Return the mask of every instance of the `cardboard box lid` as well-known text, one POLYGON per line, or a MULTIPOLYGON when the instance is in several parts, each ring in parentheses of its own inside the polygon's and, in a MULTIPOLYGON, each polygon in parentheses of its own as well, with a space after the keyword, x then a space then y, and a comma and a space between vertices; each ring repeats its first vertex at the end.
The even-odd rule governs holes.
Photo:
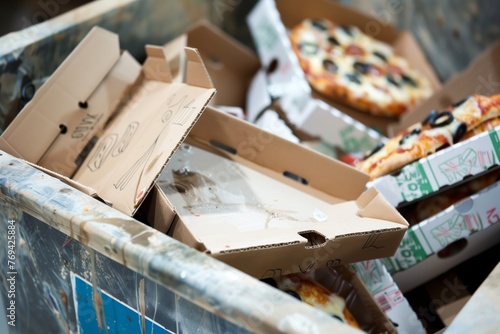
POLYGON ((463 99, 472 94, 491 95, 500 93, 500 65, 498 61, 500 57, 500 41, 488 48, 472 61, 466 69, 453 77, 427 100, 409 111, 402 117, 398 123, 394 124, 389 127, 389 134, 394 135, 425 118, 432 109, 441 110, 454 103, 463 99))
POLYGON ((0 148, 11 154, 51 170, 95 190, 96 194, 124 213, 133 215, 165 165, 196 121, 215 92, 211 81, 197 51, 186 47, 187 70, 185 83, 173 83, 163 48, 154 46, 146 46, 147 58, 142 68, 127 52, 120 52, 118 36, 95 26, 40 89, 0 138, 0 148))
MULTIPOLYGON (((251 124, 208 107, 185 142, 196 147, 179 150, 176 157, 164 170, 158 182, 168 194, 169 201, 179 217, 172 230, 174 237, 196 248, 210 252, 213 256, 259 278, 269 270, 277 267, 290 268, 306 258, 330 251, 347 263, 368 258, 383 257, 396 249, 407 227, 406 221, 375 189, 365 190, 367 175, 347 165, 259 129, 251 124), (270 216, 269 228, 264 228, 266 214, 270 216), (260 257, 258 265, 249 260, 253 257, 260 257)), ((316 262, 324 267, 333 255, 329 254, 316 262)))

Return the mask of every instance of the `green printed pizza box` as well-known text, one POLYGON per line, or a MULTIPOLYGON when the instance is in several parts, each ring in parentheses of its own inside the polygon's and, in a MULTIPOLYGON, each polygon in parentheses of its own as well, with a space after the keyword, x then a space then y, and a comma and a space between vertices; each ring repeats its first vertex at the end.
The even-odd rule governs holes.
MULTIPOLYGON (((408 226, 406 220, 374 189, 365 189, 368 176, 354 168, 259 128, 251 123, 208 106, 183 143, 163 171, 156 183, 157 206, 165 208, 157 212, 175 212, 175 218, 171 226, 164 226, 170 236, 259 279, 375 258, 383 258, 394 254, 408 226)), ((168 219, 158 215, 155 219, 155 227, 168 219)))
POLYGON ((442 273, 463 261, 489 248, 498 243, 498 235, 500 228, 500 209, 498 199, 500 195, 500 180, 476 193, 461 200, 457 203, 415 225, 410 226, 402 240, 395 255, 381 260, 404 292, 408 291, 442 273))
POLYGON ((142 65, 127 52, 120 50, 118 35, 98 27, 94 27, 36 93, 32 100, 27 104, 0 137, 0 149, 27 162, 130 215, 134 215, 154 185, 154 181, 199 117, 216 91, 196 48, 186 48, 186 79, 175 83, 169 67, 170 59, 165 58, 167 51, 163 47, 146 45, 147 60, 142 65))
POLYGON ((298 0, 260 0, 251 11, 247 17, 247 23, 263 66, 267 71, 267 75, 263 83, 267 85, 269 93, 273 98, 280 98, 287 95, 294 101, 294 105, 290 105, 284 110, 290 121, 298 126, 311 131, 311 123, 315 119, 314 126, 321 126, 320 122, 326 119, 333 128, 337 118, 332 115, 326 116, 327 111, 318 111, 319 115, 304 108, 308 96, 322 101, 360 123, 386 136, 390 126, 398 123, 398 118, 375 116, 334 101, 311 89, 292 49, 287 31, 307 18, 324 18, 343 25, 354 25, 367 34, 393 47, 396 52, 407 60, 411 66, 428 78, 435 90, 439 89, 441 84, 436 74, 415 38, 410 32, 397 29, 380 18, 334 1, 322 0, 315 0, 306 2, 298 0), (308 121, 308 117, 314 118, 308 121))
POLYGON ((394 323, 398 324, 397 328, 399 333, 409 333, 422 334, 426 333, 425 329, 422 323, 419 319, 402 292, 383 263, 381 259, 375 259, 350 264, 355 271, 360 280, 363 282, 375 301, 391 320, 394 323))
POLYGON ((464 141, 455 144, 426 157, 404 166, 399 172, 382 176, 368 183, 368 187, 376 187, 387 199, 395 207, 410 203, 437 192, 447 186, 453 186, 460 183, 466 178, 488 173, 498 168, 500 157, 500 126, 489 131, 477 135, 464 141))

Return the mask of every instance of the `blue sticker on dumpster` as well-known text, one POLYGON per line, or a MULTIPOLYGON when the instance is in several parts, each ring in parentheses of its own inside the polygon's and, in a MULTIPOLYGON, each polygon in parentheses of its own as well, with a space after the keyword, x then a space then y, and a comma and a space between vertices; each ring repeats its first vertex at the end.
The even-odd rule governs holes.
MULTIPOLYGON (((73 290, 79 334, 98 334, 102 333, 111 334, 131 334, 142 333, 142 317, 139 312, 114 297, 103 291, 99 291, 102 301, 101 306, 95 307, 94 304, 92 284, 83 278, 75 274, 72 274, 73 290), (96 311, 100 309, 101 316, 99 320, 96 311), (99 321, 101 322, 101 329, 99 326, 99 321)), ((145 333, 166 334, 173 333, 157 323, 146 317, 144 323, 145 333)))

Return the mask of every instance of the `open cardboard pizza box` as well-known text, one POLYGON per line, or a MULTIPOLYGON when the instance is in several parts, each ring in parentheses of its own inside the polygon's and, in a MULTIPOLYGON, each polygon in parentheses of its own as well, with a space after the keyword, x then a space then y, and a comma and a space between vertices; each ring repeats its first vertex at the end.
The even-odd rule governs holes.
MULTIPOLYGON (((392 255, 397 247, 407 228, 407 223, 391 205, 374 189, 364 192, 368 176, 349 166, 267 132, 247 122, 208 106, 182 145, 156 182, 160 190, 156 204, 176 213, 176 218, 169 230, 169 235, 193 247, 258 278, 308 270, 392 255)), ((166 220, 157 214, 155 224, 166 220)))
MULTIPOLYGON (((365 33, 392 46, 396 53, 407 59, 410 65, 428 78, 436 90, 441 86, 440 82, 415 38, 408 31, 401 31, 379 18, 362 12, 334 1, 322 0, 315 0, 306 2, 298 0, 260 0, 255 6, 247 18, 248 25, 254 39, 259 56, 265 68, 274 61, 277 61, 277 69, 267 76, 271 94, 279 97, 290 95, 296 100, 296 108, 288 107, 285 111, 291 122, 300 127, 305 123, 312 122, 307 119, 315 117, 315 113, 310 113, 306 118, 303 114, 303 100, 309 95, 321 100, 367 126, 387 135, 389 125, 397 122, 398 118, 391 118, 374 116, 331 100, 311 89, 292 49, 287 31, 307 18, 323 18, 328 19, 339 24, 356 26, 365 33)), ((314 127, 308 126, 307 130, 312 131, 314 127)), ((325 119, 317 117, 320 121, 325 119)))
POLYGON ((95 26, 46 82, 0 137, 0 149, 25 160, 88 194, 98 197, 124 213, 133 215, 153 186, 158 175, 198 118, 215 92, 199 55, 195 49, 185 48, 187 68, 185 82, 173 82, 163 47, 146 46, 147 58, 142 67, 127 51, 121 52, 117 35, 95 26))

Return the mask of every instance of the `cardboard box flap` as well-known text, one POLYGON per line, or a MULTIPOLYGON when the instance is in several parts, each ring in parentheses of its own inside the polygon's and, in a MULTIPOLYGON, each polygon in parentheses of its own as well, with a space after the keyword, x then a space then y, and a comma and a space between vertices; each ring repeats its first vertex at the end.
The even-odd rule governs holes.
POLYGON ((209 74, 204 64, 198 51, 194 48, 186 47, 187 64, 186 75, 186 82, 188 85, 200 87, 209 89, 214 88, 214 86, 209 74))
POLYGON ((147 44, 146 49, 147 58, 143 65, 143 70, 146 77, 148 79, 160 81, 168 83, 172 82, 172 77, 164 48, 158 46, 148 45, 147 44))
MULTIPOLYGON (((250 248, 261 249, 277 248, 297 244, 302 248, 309 249, 327 247, 338 239, 347 238, 358 236, 363 239, 362 243, 366 242, 366 235, 397 231, 405 231, 407 227, 406 222, 384 220, 357 216, 358 208, 354 201, 350 201, 328 206, 323 206, 318 202, 318 208, 314 209, 314 203, 303 204, 291 201, 294 210, 290 210, 290 217, 277 208, 267 219, 262 214, 255 211, 253 203, 241 206, 241 211, 215 212, 208 213, 200 209, 193 214, 187 214, 184 207, 178 207, 178 212, 183 222, 189 226, 183 233, 188 234, 190 239, 201 249, 208 250, 213 254, 243 251, 250 248), (312 209, 299 212, 293 211, 309 207, 312 209), (245 211, 246 217, 237 217, 238 213, 242 216, 245 211)), ((174 202, 180 204, 179 197, 173 195, 174 202)), ((260 203, 261 207, 269 207, 264 203, 260 203)), ((225 207, 225 203, 221 203, 220 207, 225 207)), ((176 238, 180 235, 176 231, 176 238)), ((185 203, 188 207, 191 203, 185 203)), ((397 248, 397 243, 393 246, 397 248)))
MULTIPOLYGON (((47 151, 50 146, 60 137, 61 132, 67 131, 70 135, 76 128, 80 120, 85 117, 87 111, 80 107, 78 103, 85 103, 121 57, 117 36, 95 26, 89 33, 38 91, 33 98, 19 114, 3 134, 0 143, 0 148, 7 152, 31 162, 37 163, 47 151)), ((62 174, 68 175, 71 171, 62 174)), ((67 161, 61 161, 62 165, 67 161)))
POLYGON ((260 0, 254 7, 247 17, 247 22, 263 67, 267 69, 275 69, 266 74, 266 79, 268 83, 267 88, 273 98, 277 98, 282 96, 287 93, 289 88, 295 86, 305 93, 309 94, 311 89, 305 78, 304 72, 300 69, 297 58, 291 49, 290 43, 285 27, 281 21, 280 15, 273 0, 260 0))
POLYGON ((172 76, 167 55, 172 55, 174 58, 174 66, 177 65, 177 70, 181 78, 184 71, 184 67, 179 67, 184 64, 184 58, 187 63, 185 68, 186 74, 185 82, 189 85, 205 88, 214 88, 214 85, 197 49, 188 47, 178 50, 178 52, 174 52, 174 47, 179 47, 185 42, 185 38, 175 39, 173 44, 168 44, 164 47, 149 45, 146 46, 147 58, 143 66, 144 71, 146 78, 165 82, 169 83, 172 82, 172 76), (184 51, 185 57, 180 54, 184 51))
POLYGON ((403 225, 408 226, 407 222, 401 215, 398 211, 392 210, 392 206, 378 191, 374 191, 376 188, 370 188, 364 192, 356 201, 357 206, 359 207, 358 214, 361 217, 367 217, 384 220, 395 222, 403 225))

